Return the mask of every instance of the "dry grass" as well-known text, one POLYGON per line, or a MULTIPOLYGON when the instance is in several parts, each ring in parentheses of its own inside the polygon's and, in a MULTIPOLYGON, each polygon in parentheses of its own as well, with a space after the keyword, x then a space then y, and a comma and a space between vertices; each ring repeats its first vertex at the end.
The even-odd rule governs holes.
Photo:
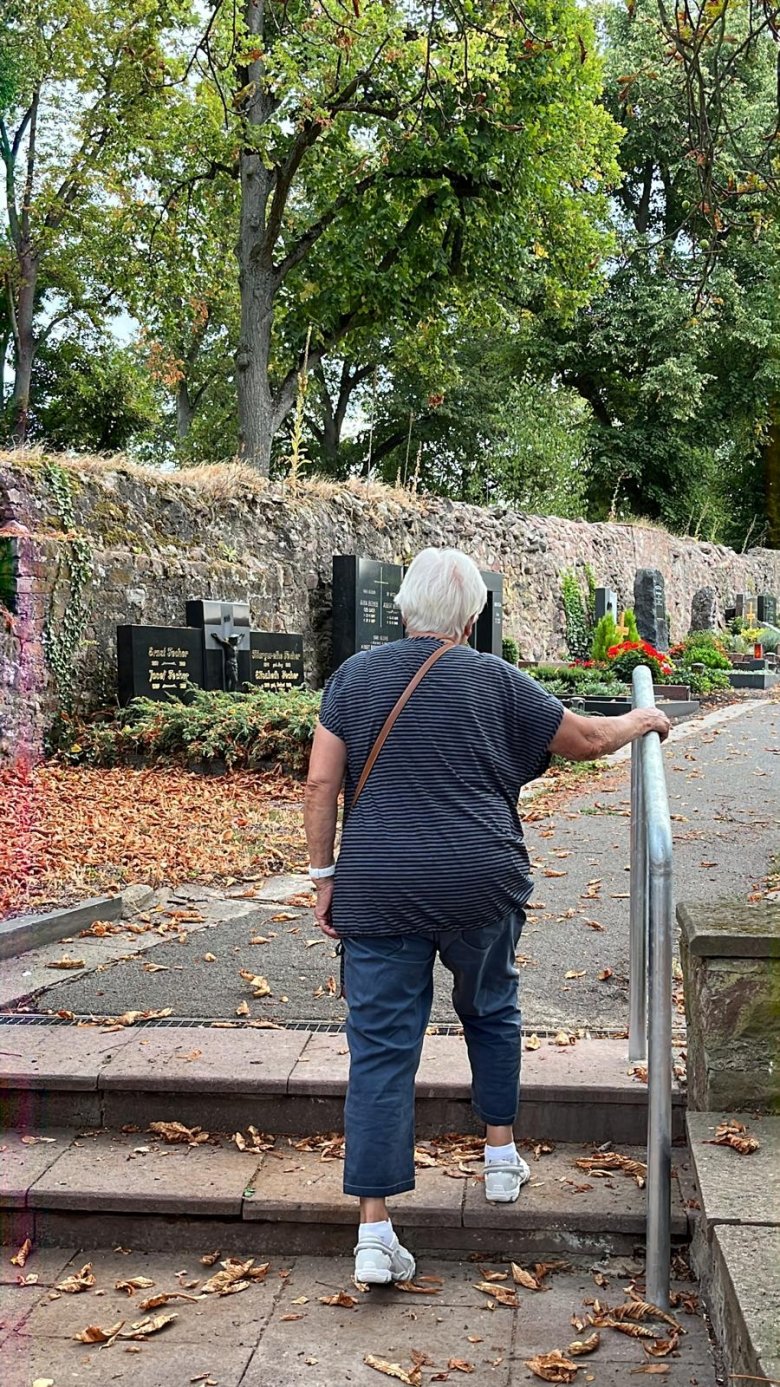
POLYGON ((293 502, 298 498, 330 500, 347 492, 366 500, 380 500, 407 507, 412 502, 420 508, 423 500, 406 489, 360 478, 336 481, 317 475, 298 478, 293 487, 283 479, 269 480, 240 459, 177 469, 165 469, 138 463, 121 454, 106 456, 67 453, 47 455, 43 448, 33 446, 0 451, 0 465, 36 469, 52 458, 65 470, 86 477, 117 473, 160 488, 188 491, 211 501, 256 497, 282 497, 293 502))

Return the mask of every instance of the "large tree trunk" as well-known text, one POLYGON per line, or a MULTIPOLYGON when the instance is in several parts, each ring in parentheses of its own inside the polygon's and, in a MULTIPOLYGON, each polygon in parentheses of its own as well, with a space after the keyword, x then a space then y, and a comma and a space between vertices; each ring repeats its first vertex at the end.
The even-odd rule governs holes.
POLYGON ((37 259, 29 249, 25 248, 19 256, 19 287, 15 311, 14 335, 15 343, 15 379, 10 408, 11 418, 11 437, 16 444, 25 444, 28 434, 32 370, 36 345, 34 335, 35 298, 38 269, 37 259))
POLYGON ((780 549, 780 400, 773 403, 771 420, 763 453, 766 505, 768 523, 765 543, 768 548, 780 549))
MULTIPOLYGON (((272 258, 273 248, 265 246, 266 214, 271 187, 271 176, 257 153, 250 147, 243 147, 240 157, 241 210, 238 248, 241 319, 240 336, 236 354, 239 446, 240 457, 264 475, 269 475, 273 435, 277 424, 269 376, 270 353, 276 273, 272 258)), ((250 126, 261 126, 267 116, 261 59, 257 58, 239 71, 240 92, 249 91, 246 118, 250 126)), ((248 32, 262 39, 264 21, 264 0, 245 0, 245 20, 248 32)))
POLYGON ((186 377, 182 377, 178 382, 176 398, 177 435, 180 441, 186 439, 189 435, 195 413, 195 407, 191 400, 186 377))

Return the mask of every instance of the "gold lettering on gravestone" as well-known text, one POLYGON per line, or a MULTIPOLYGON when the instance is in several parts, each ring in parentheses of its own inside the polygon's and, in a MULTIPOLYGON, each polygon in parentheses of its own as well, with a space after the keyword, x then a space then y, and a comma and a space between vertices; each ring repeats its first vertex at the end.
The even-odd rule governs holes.
POLYGON ((149 686, 154 693, 169 688, 182 689, 186 687, 189 677, 187 665, 188 651, 184 648, 173 646, 164 646, 159 648, 149 647, 149 686))
POLYGON ((289 652, 285 650, 259 650, 255 648, 251 649, 252 681, 261 684, 267 689, 280 691, 299 685, 299 675, 293 663, 289 652))

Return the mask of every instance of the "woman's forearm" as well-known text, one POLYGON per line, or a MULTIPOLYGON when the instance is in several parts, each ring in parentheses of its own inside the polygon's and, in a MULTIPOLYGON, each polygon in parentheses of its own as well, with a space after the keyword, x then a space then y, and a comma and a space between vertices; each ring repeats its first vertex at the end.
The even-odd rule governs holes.
POLYGON ((334 792, 332 788, 315 782, 309 782, 306 788, 304 810, 304 825, 310 862, 313 867, 322 867, 330 865, 334 859, 334 845, 336 832, 338 805, 338 791, 334 792))

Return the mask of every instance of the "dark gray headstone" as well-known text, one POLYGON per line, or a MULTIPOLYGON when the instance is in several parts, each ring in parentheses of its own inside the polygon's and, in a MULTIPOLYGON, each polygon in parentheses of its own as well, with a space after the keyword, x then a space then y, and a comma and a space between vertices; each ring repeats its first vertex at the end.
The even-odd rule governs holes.
POLYGON ((241 691, 250 678, 250 619, 248 603, 193 599, 186 602, 186 619, 189 626, 200 629, 203 649, 203 687, 210 690, 241 691))
POLYGON ((488 590, 488 599, 485 607, 477 620, 470 642, 478 651, 501 656, 503 635, 503 575, 492 571, 483 571, 481 575, 488 590))
POLYGON ((618 594, 608 587, 596 587, 595 592, 595 617, 596 623, 609 613, 617 623, 618 617, 618 594))
POLYGON ((758 593, 756 601, 758 621, 761 626, 777 626, 777 599, 775 595, 768 593, 758 593))
POLYGON ((756 606, 757 600, 755 594, 745 593, 737 593, 735 599, 735 615, 741 619, 756 620, 757 616, 756 606))
POLYGON ((666 614, 665 587, 663 576, 658 569, 641 569, 636 572, 634 584, 634 610, 640 637, 663 653, 669 649, 669 635, 666 614))
POLYGON ((403 631, 400 613, 393 600, 400 588, 403 572, 401 565, 348 555, 333 557, 333 606, 332 665, 334 669, 359 650, 365 650, 403 638, 403 631))
POLYGON ((282 633, 269 633, 252 631, 250 635, 250 682, 252 687, 275 691, 282 691, 294 687, 302 687, 304 683, 303 635, 282 633))
POLYGON ((201 631, 190 628, 121 625, 117 627, 118 693, 120 703, 125 706, 134 696, 166 701, 173 697, 186 698, 187 684, 202 685, 203 675, 203 652, 201 631))
POLYGON ((719 627, 719 602, 717 590, 713 587, 704 587, 695 591, 692 599, 690 628, 691 632, 714 630, 719 627))

